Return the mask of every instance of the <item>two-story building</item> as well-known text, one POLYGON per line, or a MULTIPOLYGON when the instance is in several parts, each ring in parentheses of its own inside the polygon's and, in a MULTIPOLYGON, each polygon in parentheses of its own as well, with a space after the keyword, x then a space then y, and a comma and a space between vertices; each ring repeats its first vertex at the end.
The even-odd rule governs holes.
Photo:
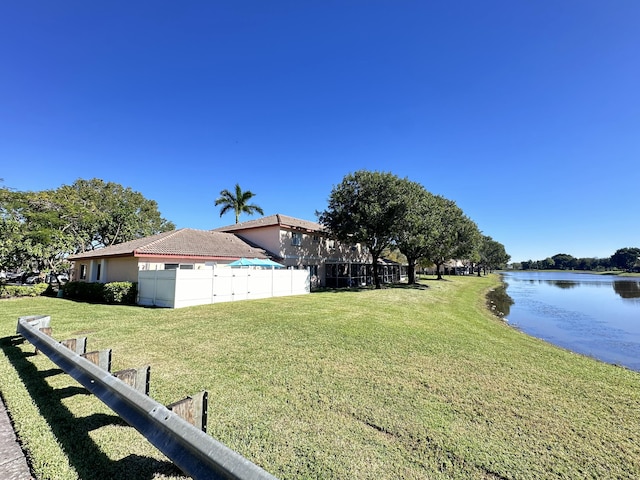
POLYGON ((322 286, 354 286, 367 284, 367 269, 371 262, 371 257, 366 249, 359 244, 347 244, 339 242, 328 235, 325 228, 321 224, 280 214, 277 214, 215 229, 214 231, 232 233, 254 245, 258 245, 276 256, 275 260, 289 268, 309 268, 313 287, 322 286))
MULTIPOLYGON (((276 214, 208 231, 189 229, 181 229, 77 254, 68 257, 73 263, 72 280, 100 282, 137 281, 138 271, 177 269, 202 269, 225 265, 242 258, 271 259, 288 268, 299 269, 309 269, 312 289, 319 286, 336 287, 362 286, 373 284, 372 259, 366 248, 356 243, 350 244, 334 240, 321 224, 280 214, 276 214)), ((395 282, 401 280, 400 265, 380 259, 380 275, 382 283, 395 282)))

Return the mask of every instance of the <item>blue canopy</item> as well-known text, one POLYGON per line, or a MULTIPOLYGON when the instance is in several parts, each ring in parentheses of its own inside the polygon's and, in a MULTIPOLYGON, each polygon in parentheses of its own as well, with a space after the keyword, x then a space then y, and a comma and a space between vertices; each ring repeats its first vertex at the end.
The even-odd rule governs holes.
POLYGON ((228 264, 228 266, 233 267, 249 267, 272 268, 284 268, 284 266, 278 263, 268 259, 260 259, 256 258, 252 259, 245 258, 241 258, 235 261, 228 264))

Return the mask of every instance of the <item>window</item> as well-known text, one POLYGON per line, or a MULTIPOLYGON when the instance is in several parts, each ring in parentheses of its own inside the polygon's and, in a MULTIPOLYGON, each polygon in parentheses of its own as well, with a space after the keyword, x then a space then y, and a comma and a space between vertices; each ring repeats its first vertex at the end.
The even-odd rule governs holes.
POLYGON ((302 242, 302 233, 297 232, 293 232, 295 233, 292 233, 292 240, 291 244, 294 246, 300 246, 302 242))
POLYGON ((318 243, 320 242, 320 238, 319 235, 313 235, 312 239, 313 243, 318 243))
POLYGON ((85 280, 86 280, 87 276, 87 265, 85 264, 81 264, 80 267, 80 279, 85 280))
POLYGON ((101 273, 101 263, 99 263, 97 264, 96 281, 100 281, 101 273))
POLYGON ((164 265, 164 269, 167 270, 174 270, 178 269, 183 270, 193 270, 194 268, 194 264, 187 264, 169 263, 165 263, 164 265))

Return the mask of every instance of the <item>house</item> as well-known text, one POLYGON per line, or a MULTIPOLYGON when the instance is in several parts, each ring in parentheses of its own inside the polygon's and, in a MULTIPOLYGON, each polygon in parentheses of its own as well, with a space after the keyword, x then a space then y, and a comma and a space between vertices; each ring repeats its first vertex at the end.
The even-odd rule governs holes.
MULTIPOLYGON (((444 275, 466 275, 473 274, 473 267, 471 261, 451 259, 440 266, 440 273, 444 275)), ((432 275, 437 275, 437 273, 435 265, 421 269, 423 274, 432 275)))
POLYGON ((276 214, 253 220, 218 228, 213 231, 233 234, 252 244, 260 246, 275 256, 275 260, 289 268, 310 270, 312 287, 323 286, 335 287, 367 284, 367 270, 371 263, 371 257, 366 249, 358 243, 349 244, 341 243, 329 236, 326 230, 321 224, 280 214, 276 214))
POLYGON ((125 281, 138 282, 138 271, 179 269, 188 270, 211 268, 215 265, 225 265, 244 257, 249 258, 269 259, 273 256, 264 249, 251 244, 230 233, 198 230, 185 228, 159 234, 73 255, 68 258, 73 264, 71 280, 108 283, 106 282, 125 281))
MULTIPOLYGON (((185 270, 209 269, 217 265, 225 265, 241 258, 271 259, 290 269, 304 269, 309 271, 310 287, 343 287, 369 285, 373 283, 372 259, 366 248, 359 244, 339 242, 330 236, 321 224, 280 214, 276 214, 207 231, 188 229, 181 229, 70 256, 69 260, 73 262, 71 279, 91 282, 138 281, 138 272, 176 269, 185 270)), ((401 281, 401 265, 380 259, 379 277, 383 283, 401 281)))

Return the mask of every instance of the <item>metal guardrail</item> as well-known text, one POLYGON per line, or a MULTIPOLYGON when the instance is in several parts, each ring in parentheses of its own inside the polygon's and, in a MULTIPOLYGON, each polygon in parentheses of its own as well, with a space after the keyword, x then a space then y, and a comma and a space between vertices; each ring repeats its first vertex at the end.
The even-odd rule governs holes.
POLYGON ((49 357, 53 362, 87 389, 143 435, 185 473, 195 479, 264 480, 277 480, 275 477, 181 418, 166 407, 115 377, 107 371, 71 350, 41 331, 40 328, 49 327, 50 316, 28 316, 18 319, 17 333, 23 336, 41 352, 49 357))

